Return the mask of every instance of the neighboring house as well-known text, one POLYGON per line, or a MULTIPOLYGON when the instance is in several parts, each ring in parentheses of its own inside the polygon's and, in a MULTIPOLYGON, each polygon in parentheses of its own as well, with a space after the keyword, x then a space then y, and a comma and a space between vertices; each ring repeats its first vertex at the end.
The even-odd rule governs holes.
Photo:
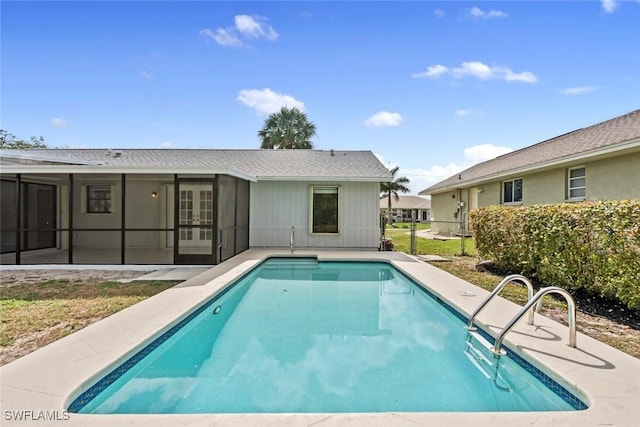
POLYGON ((380 238, 379 203, 380 183, 391 179, 389 172, 370 151, 270 150, 75 149, 46 149, 42 150, 0 150, 2 264, 82 263, 91 264, 217 264, 250 247, 289 249, 292 230, 295 226, 295 248, 311 248, 377 250, 380 238))
POLYGON ((478 207, 493 205, 526 205, 583 201, 590 200, 640 199, 640 109, 619 117, 556 137, 475 165, 420 192, 421 195, 431 195, 433 223, 431 229, 445 234, 461 232, 461 220, 467 229, 468 212, 478 207))
MULTIPOLYGON (((430 211, 431 207, 431 201, 423 197, 415 196, 398 196, 400 199, 391 198, 391 206, 392 222, 411 222, 412 218, 417 222, 428 222, 431 217, 430 211)), ((380 214, 387 217, 388 213, 388 197, 384 197, 380 199, 380 214)))

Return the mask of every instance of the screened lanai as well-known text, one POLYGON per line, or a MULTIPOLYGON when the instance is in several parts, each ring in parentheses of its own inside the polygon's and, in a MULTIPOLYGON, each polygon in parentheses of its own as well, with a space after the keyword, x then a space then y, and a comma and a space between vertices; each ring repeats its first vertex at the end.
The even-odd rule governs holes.
POLYGON ((0 238, 2 249, 0 261, 4 264, 217 264, 249 248, 249 181, 225 174, 158 174, 124 173, 114 174, 76 173, 6 174, 1 175, 2 205, 0 211, 0 238))

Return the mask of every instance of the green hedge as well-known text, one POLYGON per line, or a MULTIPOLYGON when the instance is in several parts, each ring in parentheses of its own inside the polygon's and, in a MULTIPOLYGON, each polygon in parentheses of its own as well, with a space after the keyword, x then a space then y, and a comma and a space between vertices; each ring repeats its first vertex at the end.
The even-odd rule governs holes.
POLYGON ((640 308, 640 200, 589 202, 574 204, 537 205, 524 207, 493 206, 478 209, 471 212, 470 219, 478 255, 482 258, 493 261, 500 268, 507 271, 516 272, 535 278, 547 286, 559 286, 569 290, 583 289, 604 297, 617 299, 631 309, 640 308))

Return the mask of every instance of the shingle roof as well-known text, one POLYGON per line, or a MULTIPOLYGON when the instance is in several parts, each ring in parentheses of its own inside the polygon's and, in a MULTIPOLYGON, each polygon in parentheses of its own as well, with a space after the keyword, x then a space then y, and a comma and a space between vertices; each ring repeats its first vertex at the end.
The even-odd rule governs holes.
POLYGON ((201 170, 206 169, 216 170, 233 169, 257 179, 325 178, 342 179, 360 179, 385 181, 391 178, 390 173, 371 151, 275 150, 167 149, 35 149, 33 150, 0 150, 0 157, 5 161, 15 159, 21 162, 14 164, 28 170, 30 165, 25 164, 25 159, 36 160, 39 165, 57 163, 57 167, 70 169, 71 165, 84 165, 97 173, 118 169, 137 171, 154 168, 160 168, 171 174, 176 170, 195 169, 201 170))
MULTIPOLYGON (((398 200, 392 197, 392 209, 429 209, 431 206, 431 200, 421 197, 408 195, 410 196, 399 196, 398 200)), ((384 197, 380 199, 380 208, 384 209, 388 209, 388 197, 384 197)))
POLYGON ((614 149, 619 145, 621 150, 627 143, 640 141, 640 110, 636 110, 604 122, 574 131, 498 157, 475 165, 436 184, 423 190, 418 194, 433 194, 450 189, 463 187, 467 184, 477 182, 511 172, 518 173, 522 170, 534 168, 538 165, 541 167, 552 162, 568 161, 577 156, 587 157, 591 154, 595 155, 608 148, 614 149))

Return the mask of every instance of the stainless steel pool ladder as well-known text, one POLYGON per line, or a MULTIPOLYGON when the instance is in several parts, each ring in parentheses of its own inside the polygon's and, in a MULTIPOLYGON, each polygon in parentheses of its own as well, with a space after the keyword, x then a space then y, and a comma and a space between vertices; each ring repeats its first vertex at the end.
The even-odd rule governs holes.
POLYGON ((572 296, 565 290, 559 287, 547 287, 539 290, 533 297, 514 317, 503 329, 497 337, 492 350, 494 354, 499 355, 506 353, 500 347, 505 336, 524 315, 529 309, 533 315, 533 306, 538 302, 538 311, 542 302, 542 297, 550 293, 556 293, 562 295, 566 300, 568 305, 569 319, 568 317, 569 329, 569 346, 576 348, 576 337, 575 312, 576 314, 575 302, 572 296))
POLYGON ((290 242, 290 250, 292 254, 295 250, 295 227, 293 226, 291 227, 290 242))
MULTIPOLYGON (((534 292, 533 285, 525 276, 517 274, 506 276, 477 308, 470 317, 467 326, 467 330, 474 331, 478 329, 474 325, 474 321, 478 314, 482 311, 492 298, 498 294, 508 283, 518 281, 526 285, 528 292, 527 301, 529 301, 533 298, 534 292)), ((528 324, 532 325, 534 320, 534 310, 532 309, 529 314, 528 324)))

